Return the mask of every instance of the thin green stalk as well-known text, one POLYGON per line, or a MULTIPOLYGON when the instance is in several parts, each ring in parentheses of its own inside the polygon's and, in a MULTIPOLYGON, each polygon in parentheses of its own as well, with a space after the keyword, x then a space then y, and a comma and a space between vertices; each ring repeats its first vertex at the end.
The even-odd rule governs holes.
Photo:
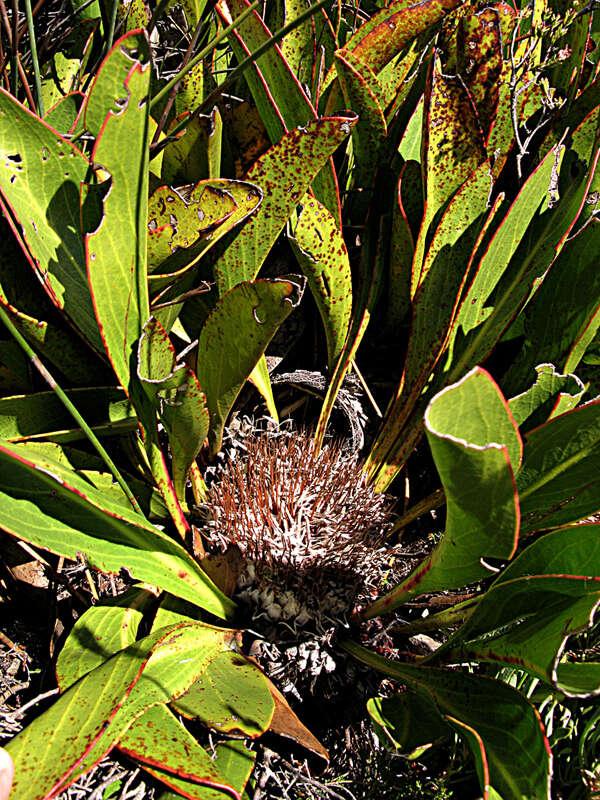
POLYGON ((17 34, 18 18, 18 7, 17 0, 13 0, 12 9, 13 19, 11 49, 11 91, 14 97, 17 97, 18 85, 19 59, 18 56, 18 38, 17 34))
POLYGON ((218 45, 222 41, 259 6, 261 0, 256 0, 228 26, 221 31, 202 51, 189 61, 187 65, 173 78, 154 96, 150 102, 150 109, 152 109, 166 97, 171 91, 194 66, 208 56, 218 45))
POLYGON ((25 0, 25 6, 27 25, 30 43, 31 54, 34 73, 37 102, 37 112, 41 118, 44 114, 44 107, 42 93, 41 78, 37 52, 37 47, 33 22, 33 17, 31 4, 31 0, 25 0))
POLYGON ((34 366, 58 397, 77 423, 105 463, 111 473, 123 491, 136 512, 145 517, 135 497, 121 475, 118 469, 94 433, 63 390, 57 383, 51 374, 43 364, 9 317, 4 308, 0 305, 0 319, 23 350, 34 366))
POLYGON ((147 33, 149 37, 156 24, 171 1, 172 0, 160 0, 152 15, 147 27, 147 33))
MULTIPOLYGON (((285 36, 312 16, 316 11, 325 6, 330 4, 331 0, 319 0, 277 31, 267 42, 260 46, 237 66, 230 74, 227 79, 214 90, 203 102, 200 109, 215 102, 219 97, 223 90, 236 81, 250 65, 254 63, 266 52, 274 45, 281 41, 285 36)), ((242 17, 240 16, 237 21, 241 21, 242 17)))
POLYGON ((115 30, 118 6, 118 0, 113 0, 113 4, 110 15, 107 35, 106 44, 106 53, 109 53, 112 47, 114 38, 114 34, 115 30))
MULTIPOLYGON (((163 110, 154 135, 151 146, 157 143, 165 126, 176 96, 177 91, 177 87, 173 87, 168 99, 163 110)), ((201 20, 196 27, 193 36, 183 60, 183 67, 187 66, 188 61, 197 45, 203 25, 201 20)))
POLYGON ((443 489, 438 489, 430 495, 412 506, 400 517, 395 521, 393 526, 386 535, 388 538, 402 530, 410 523, 427 512, 441 507, 445 502, 445 495, 443 489))

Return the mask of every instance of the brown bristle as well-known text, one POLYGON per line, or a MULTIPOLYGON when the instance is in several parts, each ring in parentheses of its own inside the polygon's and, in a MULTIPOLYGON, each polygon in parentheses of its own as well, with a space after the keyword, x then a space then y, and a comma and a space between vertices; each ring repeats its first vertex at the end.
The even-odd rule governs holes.
POLYGON ((317 582, 325 576, 339 576, 343 583, 353 583, 359 589, 374 553, 381 544, 389 524, 388 499, 371 488, 358 459, 343 452, 340 446, 331 444, 317 452, 309 436, 302 433, 250 436, 245 442, 245 456, 227 461, 220 469, 217 480, 211 488, 209 506, 211 531, 223 547, 232 542, 238 545, 243 555, 255 563, 257 577, 265 571, 273 575, 292 572, 295 585, 317 582))

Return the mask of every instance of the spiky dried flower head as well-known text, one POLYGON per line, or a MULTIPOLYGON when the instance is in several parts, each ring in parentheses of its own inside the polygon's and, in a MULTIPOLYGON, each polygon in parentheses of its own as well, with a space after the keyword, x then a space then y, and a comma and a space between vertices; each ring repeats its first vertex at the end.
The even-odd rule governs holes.
POLYGON ((373 491, 358 458, 345 452, 339 445, 329 444, 318 452, 307 432, 279 432, 248 436, 244 442, 244 455, 226 461, 219 469, 217 479, 211 488, 209 506, 211 537, 223 549, 232 543, 238 546, 247 563, 242 582, 247 594, 255 594, 272 619, 293 619, 300 625, 324 613, 331 617, 344 613, 369 583, 375 565, 381 563, 381 545, 390 523, 389 502, 384 495, 373 491))

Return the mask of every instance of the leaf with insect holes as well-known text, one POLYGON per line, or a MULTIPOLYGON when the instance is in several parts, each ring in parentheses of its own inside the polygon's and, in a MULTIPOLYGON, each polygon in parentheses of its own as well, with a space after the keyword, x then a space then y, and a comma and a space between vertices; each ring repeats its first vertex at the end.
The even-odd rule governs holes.
POLYGON ((97 350, 103 349, 95 317, 86 273, 84 247, 80 215, 80 187, 88 177, 90 162, 80 151, 45 123, 22 106, 4 90, 0 88, 0 191, 6 216, 27 258, 35 270, 53 304, 70 318, 97 350))
POLYGON ((175 350, 166 331, 155 318, 151 317, 144 327, 138 350, 138 376, 148 396, 158 409, 159 415, 168 433, 172 460, 173 483, 176 495, 180 500, 184 499, 187 474, 204 443, 209 429, 209 414, 205 395, 195 373, 183 360, 179 361, 175 350))
POLYGON ((198 183, 192 187, 180 187, 176 192, 162 186, 151 196, 149 205, 148 236, 149 284, 151 293, 173 284, 185 274, 212 247, 237 226, 242 225, 261 205, 263 194, 259 187, 249 182, 226 179, 212 179, 198 183))
POLYGON ((107 354, 122 386, 131 395, 135 373, 131 368, 136 346, 144 324, 150 315, 147 279, 146 257, 148 185, 148 96, 150 81, 150 65, 136 58, 120 89, 124 97, 117 114, 112 109, 104 120, 93 150, 92 159, 109 173, 110 187, 102 199, 102 219, 98 227, 86 237, 86 262, 95 311, 107 354), (132 171, 137 179, 131 181, 132 171))
POLYGON ((256 161, 245 178, 259 186, 263 193, 263 202, 257 213, 253 215, 236 238, 219 257, 214 266, 214 272, 221 294, 242 281, 255 278, 277 238, 316 174, 351 131, 358 118, 351 111, 332 117, 313 120, 303 128, 297 128, 284 135, 281 140, 256 161))

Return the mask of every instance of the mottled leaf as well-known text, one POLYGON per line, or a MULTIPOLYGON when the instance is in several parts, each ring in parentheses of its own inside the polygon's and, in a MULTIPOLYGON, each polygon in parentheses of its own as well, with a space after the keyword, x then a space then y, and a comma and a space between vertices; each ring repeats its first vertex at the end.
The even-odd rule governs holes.
POLYGON ((346 245, 333 217, 326 208, 310 195, 303 197, 301 212, 289 238, 301 268, 305 275, 321 316, 326 333, 329 369, 333 370, 334 364, 344 345, 350 321, 352 308, 352 278, 346 245))
POLYGON ((260 203, 262 195, 256 187, 248 183, 223 179, 214 179, 175 189, 163 185, 154 191, 149 201, 148 214, 148 270, 164 274, 151 276, 150 285, 153 290, 159 287, 166 277, 173 280, 198 261, 200 257, 222 237, 254 211, 260 203))
POLYGON ((263 192, 264 198, 258 213, 251 218, 236 238, 221 255, 214 266, 215 276, 221 293, 241 282, 255 277, 292 212, 306 192, 313 178, 341 142, 347 137, 356 121, 355 114, 348 113, 340 116, 319 119, 311 122, 304 128, 297 128, 287 134, 255 163, 248 173, 247 180, 258 185, 263 192))
MULTIPOLYGON (((307 126, 316 120, 318 114, 278 47, 270 47, 246 72, 245 76, 273 145, 287 132, 297 127, 307 126)), ((238 60, 242 60, 271 38, 271 34, 258 13, 254 10, 236 29, 229 40, 238 60)), ((319 165, 298 196, 302 196, 311 182, 317 198, 330 210, 336 220, 340 220, 339 195, 336 174, 331 160, 327 156, 319 165)), ((249 6, 248 0, 220 0, 216 4, 216 9, 227 25, 249 6)))

